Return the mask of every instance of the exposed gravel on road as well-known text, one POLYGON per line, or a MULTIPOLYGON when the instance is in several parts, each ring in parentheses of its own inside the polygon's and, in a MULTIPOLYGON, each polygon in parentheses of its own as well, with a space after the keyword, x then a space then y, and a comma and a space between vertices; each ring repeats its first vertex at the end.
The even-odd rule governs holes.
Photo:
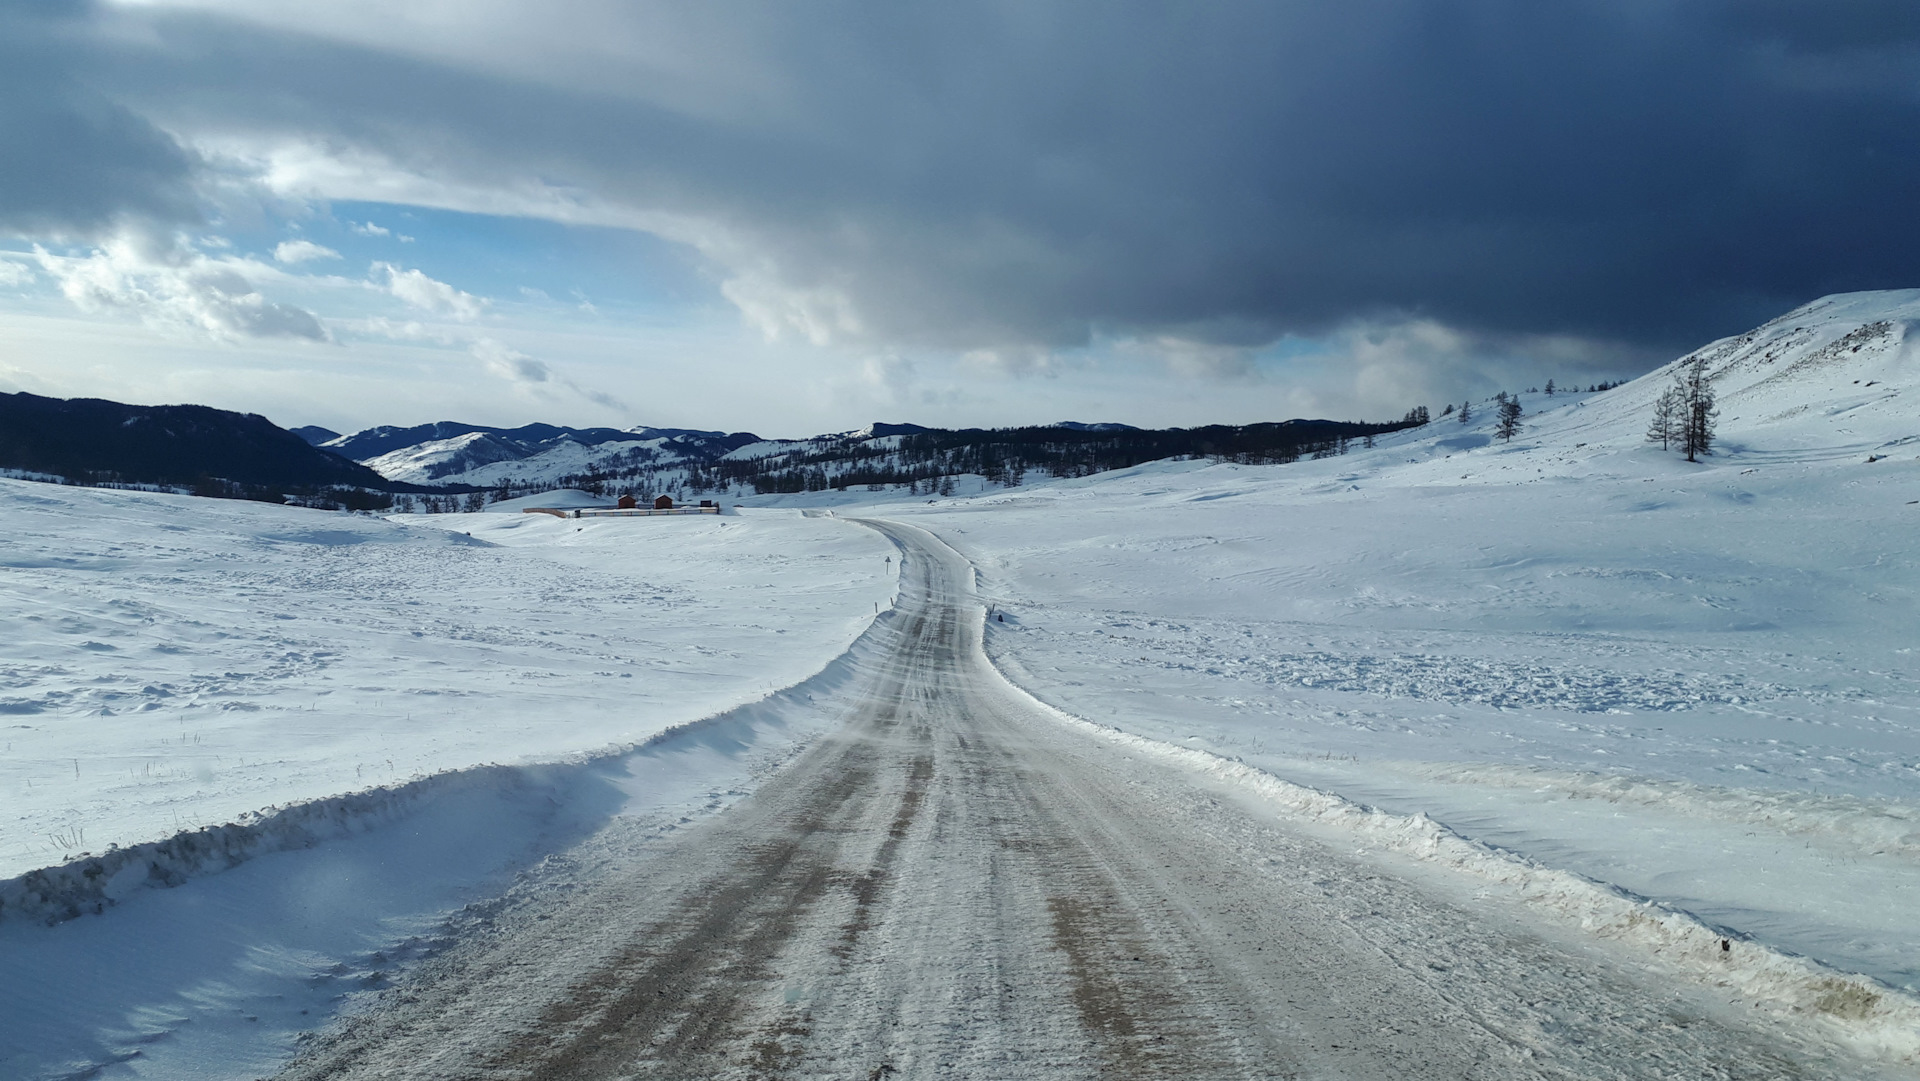
POLYGON ((549 867, 472 923, 464 939, 310 1045, 284 1076, 298 1079, 973 1078, 1780 1078, 1833 1076, 1797 1050, 1652 986, 1623 966, 1552 943, 1498 912, 1466 908, 1300 834, 1188 774, 1059 725, 1003 680, 982 655, 969 567, 922 531, 879 523, 907 552, 894 648, 848 705, 848 722, 731 810, 665 841, 626 843, 619 827, 549 867))

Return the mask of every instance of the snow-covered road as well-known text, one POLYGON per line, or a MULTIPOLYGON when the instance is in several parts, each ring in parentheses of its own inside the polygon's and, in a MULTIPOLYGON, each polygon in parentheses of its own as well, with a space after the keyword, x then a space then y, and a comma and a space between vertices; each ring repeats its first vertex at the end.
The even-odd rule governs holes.
POLYGON ((1250 798, 1169 761, 1067 726, 999 676, 983 654, 971 566, 928 533, 876 522, 906 553, 889 648, 876 651, 847 695, 848 722, 730 811, 670 839, 623 846, 607 836, 593 858, 554 861, 452 946, 308 1047, 286 1076, 312 1078, 868 1077, 1253 1077, 1436 1078, 1865 1076, 1865 1068, 1693 992, 1660 985, 1617 956, 1543 933, 1498 899, 1475 905, 1293 830, 1250 798))

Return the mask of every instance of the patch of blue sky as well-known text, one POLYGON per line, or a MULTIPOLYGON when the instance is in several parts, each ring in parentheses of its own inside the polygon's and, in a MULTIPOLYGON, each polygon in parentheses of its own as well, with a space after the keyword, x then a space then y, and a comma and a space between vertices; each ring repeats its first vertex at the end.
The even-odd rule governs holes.
POLYGON ((281 240, 306 239, 339 252, 343 259, 308 265, 314 270, 358 276, 377 261, 415 270, 503 306, 530 304, 579 310, 584 302, 601 311, 655 317, 731 308, 719 292, 717 279, 692 249, 639 231, 555 223, 538 219, 488 215, 382 203, 334 202, 322 213, 258 242, 265 258, 281 240))

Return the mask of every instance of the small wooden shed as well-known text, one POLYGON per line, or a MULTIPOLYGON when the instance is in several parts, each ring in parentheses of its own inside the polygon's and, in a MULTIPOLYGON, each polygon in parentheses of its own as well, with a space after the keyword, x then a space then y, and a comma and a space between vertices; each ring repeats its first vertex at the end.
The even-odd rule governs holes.
POLYGON ((621 510, 632 510, 637 508, 637 500, 633 495, 629 494, 619 496, 617 504, 617 508, 621 510))
POLYGON ((653 507, 657 510, 667 510, 674 508, 674 501, 669 495, 660 495, 654 500, 653 507))

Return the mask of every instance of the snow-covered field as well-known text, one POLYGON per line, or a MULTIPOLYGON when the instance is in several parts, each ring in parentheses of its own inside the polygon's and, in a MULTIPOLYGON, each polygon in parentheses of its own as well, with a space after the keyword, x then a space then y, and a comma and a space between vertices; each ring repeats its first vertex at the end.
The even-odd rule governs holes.
POLYGON ((1456 832, 1689 912, 1738 935, 1916 992, 1920 984, 1920 614, 1920 342, 1905 339, 1920 293, 1840 297, 1704 351, 1719 372, 1722 444, 1698 465, 1643 441, 1648 405, 1667 380, 1658 374, 1602 395, 1526 395, 1525 431, 1508 445, 1492 440, 1490 402, 1464 427, 1450 417, 1344 457, 1275 468, 1177 462, 951 503, 872 507, 934 530, 977 562, 986 594, 1002 606, 989 648, 1019 683, 1074 715, 1236 758, 1285 778, 1391 811, 1427 815, 1456 832))
POLYGON ((292 801, 324 797, 482 763, 519 763, 638 743, 672 725, 713 714, 806 678, 845 650, 892 594, 891 548, 868 530, 788 512, 742 516, 566 521, 538 513, 414 516, 388 520, 261 505, 0 480, 0 808, 0 878, 292 801))
MULTIPOLYGON (((1920 992, 1920 412, 1920 292, 1832 297, 1706 350, 1723 406, 1717 453, 1692 464, 1642 438, 1661 372, 1603 395, 1525 395, 1525 430, 1507 445, 1493 440, 1491 402, 1338 458, 1269 467, 1172 461, 1092 478, 932 500, 861 491, 751 500, 893 518, 928 528, 973 560, 996 611, 988 649, 1013 680, 1063 711, 1382 809, 1694 916, 1732 938, 1920 992)), ((458 777, 433 799, 363 815, 375 828, 304 853, 267 852, 231 872, 52 928, 0 920, 0 949, 17 979, 0 993, 0 1070, 41 1077, 123 1061, 125 1076, 242 1076, 267 1067, 349 987, 377 983, 399 958, 391 944, 431 932, 490 878, 619 812, 669 830, 688 807, 716 806, 835 717, 799 690, 774 709, 657 749, 581 762, 581 753, 625 746, 807 679, 844 652, 894 593, 892 549, 869 530, 788 509, 714 517, 571 520, 520 513, 366 517, 0 479, 0 878, 293 801, 336 796, 481 763, 576 763, 458 777)), ((1830 1013, 1868 1009, 1843 995, 1830 1013)))

